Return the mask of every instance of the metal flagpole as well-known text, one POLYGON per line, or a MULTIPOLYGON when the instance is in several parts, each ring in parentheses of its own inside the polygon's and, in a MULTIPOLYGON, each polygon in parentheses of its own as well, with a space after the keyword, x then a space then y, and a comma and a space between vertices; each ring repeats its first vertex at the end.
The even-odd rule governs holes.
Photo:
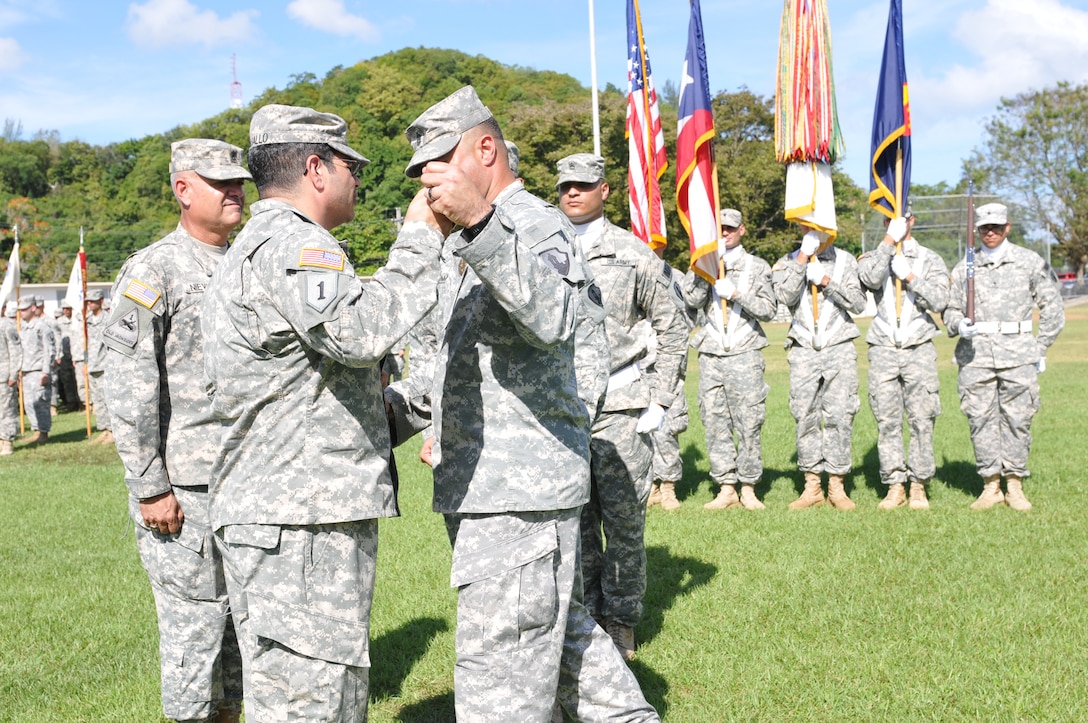
POLYGON ((594 155, 601 156, 599 109, 595 41, 594 0, 588 0, 591 74, 592 114, 594 145, 594 155))

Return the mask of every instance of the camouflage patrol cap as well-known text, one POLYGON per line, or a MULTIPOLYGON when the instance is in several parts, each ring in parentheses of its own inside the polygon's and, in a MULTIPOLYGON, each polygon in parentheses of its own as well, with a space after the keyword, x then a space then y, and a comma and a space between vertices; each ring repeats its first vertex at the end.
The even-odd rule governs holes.
POLYGON ((63 311, 63 309, 72 309, 73 307, 71 303, 66 298, 61 301, 60 309, 63 311))
POLYGON ((16 304, 6 303, 4 311, 4 316, 7 318, 15 318, 17 314, 16 304))
POLYGON ((1007 218, 1007 207, 999 203, 991 203, 977 207, 975 214, 975 224, 977 228, 986 225, 1004 225, 1008 223, 1007 218))
POLYGON ((421 174, 423 165, 430 161, 443 157, 457 146, 463 133, 494 117, 489 109, 482 104, 474 88, 470 85, 463 87, 432 106, 415 119, 404 133, 415 151, 405 171, 409 178, 418 178, 421 174))
POLYGON ((586 183, 596 183, 604 178, 604 159, 594 154, 586 153, 577 153, 562 158, 557 164, 559 175, 556 185, 557 187, 565 183, 575 182, 586 183))
POLYGON ((170 174, 185 171, 193 171, 204 178, 212 180, 228 180, 243 179, 252 180, 252 176, 242 165, 243 150, 236 146, 218 140, 194 138, 173 142, 171 148, 170 174))
POLYGON ((105 297, 105 294, 103 290, 99 288, 91 289, 87 290, 86 301, 103 301, 105 297))
POLYGON ((514 176, 519 176, 519 170, 520 150, 516 144, 508 140, 504 140, 507 150, 509 167, 514 176))
POLYGON ((720 225, 732 228, 736 228, 742 225, 742 215, 740 211, 735 209, 722 209, 720 212, 720 225))
POLYGON ((29 309, 37 305, 36 304, 34 296, 29 295, 25 295, 18 299, 18 310, 24 310, 29 309))
POLYGON ((251 119, 250 138, 251 147, 269 144, 294 143, 305 143, 326 144, 342 155, 369 165, 370 161, 346 144, 346 122, 335 114, 319 112, 307 107, 271 104, 259 108, 251 119))
POLYGON ((35 306, 44 307, 45 301, 44 297, 40 295, 34 295, 33 297, 35 306))

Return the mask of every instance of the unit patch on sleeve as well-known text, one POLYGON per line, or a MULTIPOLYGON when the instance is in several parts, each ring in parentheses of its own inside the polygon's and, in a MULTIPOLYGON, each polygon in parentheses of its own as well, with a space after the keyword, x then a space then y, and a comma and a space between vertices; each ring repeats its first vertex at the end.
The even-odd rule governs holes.
POLYGON ((137 308, 132 308, 128 313, 105 327, 102 333, 104 337, 129 348, 135 348, 139 338, 139 316, 137 308))
POLYGON ((150 310, 156 304, 160 297, 160 293, 139 280, 133 279, 126 290, 123 295, 150 310))
POLYGON ((301 249, 298 265, 301 267, 307 267, 327 269, 338 272, 344 269, 345 261, 345 257, 343 253, 317 248, 307 248, 301 249))
POLYGON ((322 272, 310 272, 303 274, 305 287, 305 298, 307 305, 319 312, 323 312, 337 297, 339 274, 329 271, 322 272))

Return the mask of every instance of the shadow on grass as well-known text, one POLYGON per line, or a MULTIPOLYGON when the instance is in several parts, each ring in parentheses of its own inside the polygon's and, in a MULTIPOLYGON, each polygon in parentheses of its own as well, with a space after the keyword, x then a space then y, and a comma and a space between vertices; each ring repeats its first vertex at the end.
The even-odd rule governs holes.
POLYGON ((946 457, 938 467, 935 476, 937 481, 943 483, 946 487, 959 490, 973 497, 977 497, 981 493, 983 486, 982 480, 973 461, 965 460, 949 461, 946 457))
MULTIPOLYGON (((395 697, 400 695, 403 682, 409 674, 412 668, 426 652, 433 638, 437 635, 448 630, 448 623, 445 619, 426 617, 410 621, 395 630, 382 635, 371 642, 370 650, 371 658, 381 664, 371 667, 370 682, 370 695, 377 698, 395 697)), ((453 720, 452 693, 450 699, 449 716, 445 718, 434 718, 434 720, 453 720)), ((423 718, 413 720, 433 720, 423 718)))
POLYGON ((451 690, 404 707, 397 715, 395 720, 407 723, 453 723, 456 717, 455 713, 454 694, 451 690))
POLYGON ((682 478, 676 485, 675 489, 678 499, 682 501, 689 497, 694 495, 705 478, 709 479, 709 474, 704 475, 698 468, 698 463, 707 459, 705 450, 695 443, 689 442, 681 451, 682 469, 682 478))
POLYGON ((640 641, 649 642, 662 630, 665 611, 669 610, 677 598, 706 584, 718 571, 717 566, 700 559, 673 555, 666 546, 655 545, 646 548, 647 564, 647 588, 643 615, 638 625, 638 637, 640 641))

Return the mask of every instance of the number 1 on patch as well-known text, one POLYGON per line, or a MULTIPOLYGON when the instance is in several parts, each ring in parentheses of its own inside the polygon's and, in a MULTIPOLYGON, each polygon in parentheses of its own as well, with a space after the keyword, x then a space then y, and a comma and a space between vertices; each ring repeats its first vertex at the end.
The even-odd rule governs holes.
POLYGON ((325 272, 307 271, 305 274, 306 304, 319 312, 324 311, 337 295, 339 274, 335 272, 325 272))

